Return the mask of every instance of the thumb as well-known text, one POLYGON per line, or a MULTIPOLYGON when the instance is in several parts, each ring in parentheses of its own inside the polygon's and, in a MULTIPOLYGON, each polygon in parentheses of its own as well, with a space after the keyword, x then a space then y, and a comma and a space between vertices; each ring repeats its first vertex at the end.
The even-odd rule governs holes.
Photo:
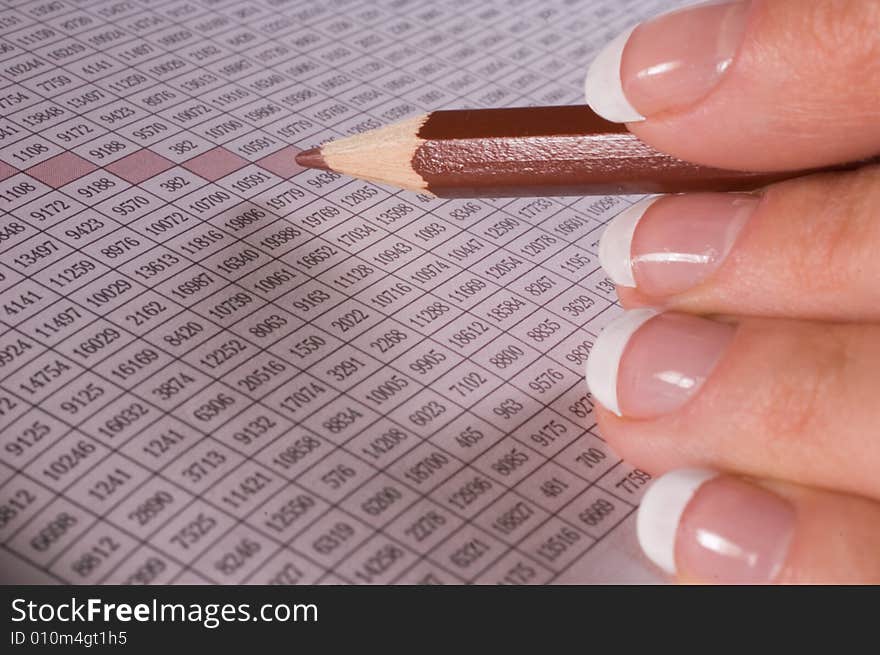
POLYGON ((696 163, 723 168, 763 171, 809 168, 862 159, 880 154, 880 2, 873 0, 736 0, 692 6, 645 22, 608 44, 591 65, 586 81, 587 102, 603 117, 614 122, 626 122, 633 133, 659 150, 696 163))

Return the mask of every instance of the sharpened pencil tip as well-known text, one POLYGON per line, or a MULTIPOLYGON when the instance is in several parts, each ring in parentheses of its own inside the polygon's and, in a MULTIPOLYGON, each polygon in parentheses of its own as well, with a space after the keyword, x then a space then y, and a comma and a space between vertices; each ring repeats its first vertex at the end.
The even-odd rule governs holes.
POLYGON ((295 159, 296 163, 303 167, 329 170, 320 148, 313 148, 297 153, 295 159))

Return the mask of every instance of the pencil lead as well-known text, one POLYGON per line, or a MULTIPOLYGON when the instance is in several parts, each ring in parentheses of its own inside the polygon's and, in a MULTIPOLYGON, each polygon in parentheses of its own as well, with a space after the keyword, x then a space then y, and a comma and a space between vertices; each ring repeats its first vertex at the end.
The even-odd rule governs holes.
POLYGON ((330 170, 324 158, 320 147, 299 152, 295 156, 296 163, 303 167, 330 170))

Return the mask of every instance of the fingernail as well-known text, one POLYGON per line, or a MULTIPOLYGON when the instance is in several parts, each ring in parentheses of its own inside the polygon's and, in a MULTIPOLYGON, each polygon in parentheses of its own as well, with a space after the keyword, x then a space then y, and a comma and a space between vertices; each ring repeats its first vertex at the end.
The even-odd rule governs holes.
POLYGON ((699 469, 679 469, 666 474, 653 482, 643 498, 637 517, 637 535, 643 551, 656 564, 668 573, 688 580, 726 584, 767 584, 775 580, 786 560, 795 525, 795 513, 790 504, 773 493, 737 478, 699 469))
POLYGON ((606 408, 620 416, 636 419, 655 418, 672 412, 680 408, 698 393, 717 365, 735 332, 734 326, 680 313, 658 313, 651 309, 628 310, 606 326, 595 342, 587 362, 586 379, 594 398, 606 408))
POLYGON ((732 248, 738 236, 760 202, 758 198, 749 194, 697 193, 685 195, 657 196, 642 200, 615 217, 606 229, 600 241, 599 252, 600 263, 615 284, 639 289, 645 295, 659 297, 680 293, 698 285, 718 269, 732 248))
POLYGON ((702 99, 717 85, 735 57, 744 36, 750 0, 702 4, 663 15, 641 24, 617 37, 602 50, 589 68, 585 84, 586 101, 597 114, 612 122, 635 122, 664 111, 688 106, 702 99))

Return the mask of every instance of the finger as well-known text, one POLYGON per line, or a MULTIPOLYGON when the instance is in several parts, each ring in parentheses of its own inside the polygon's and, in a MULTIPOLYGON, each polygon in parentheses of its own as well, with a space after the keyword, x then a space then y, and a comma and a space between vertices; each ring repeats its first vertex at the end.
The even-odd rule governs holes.
POLYGON ((880 124, 876 100, 880 89, 880 3, 869 1, 841 2, 834 0, 754 0, 706 4, 668 14, 647 22, 608 45, 595 60, 586 79, 587 102, 608 120, 627 123, 631 131, 658 149, 704 165, 747 170, 800 169, 865 158, 880 153, 880 124))
POLYGON ((644 496, 637 518, 638 537, 644 551, 653 562, 682 582, 736 584, 802 583, 867 584, 880 582, 880 504, 863 498, 776 482, 748 482, 740 478, 700 469, 676 469, 655 480, 644 496))
POLYGON ((742 194, 693 194, 648 198, 627 209, 612 221, 600 241, 600 262, 617 287, 626 306, 651 305, 691 312, 793 317, 823 320, 880 320, 880 221, 876 212, 880 202, 880 167, 870 167, 853 173, 813 176, 771 186, 761 196, 742 194))
POLYGON ((734 325, 678 313, 655 314, 652 309, 629 310, 609 324, 594 343, 587 367, 587 382, 599 406, 596 413, 602 435, 621 457, 647 471, 662 471, 684 466, 710 467, 765 478, 796 480, 804 484, 880 498, 880 438, 880 388, 876 382, 880 365, 880 327, 871 325, 829 324, 747 318, 734 325))

